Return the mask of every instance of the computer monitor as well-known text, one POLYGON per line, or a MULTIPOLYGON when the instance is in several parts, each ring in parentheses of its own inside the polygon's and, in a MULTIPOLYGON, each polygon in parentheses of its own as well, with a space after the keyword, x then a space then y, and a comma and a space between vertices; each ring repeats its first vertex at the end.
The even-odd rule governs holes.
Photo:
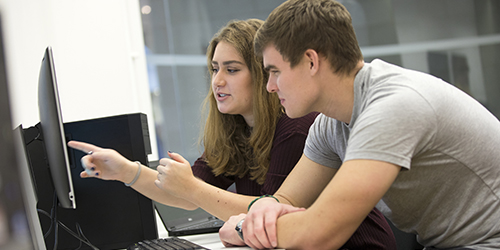
POLYGON ((69 161, 64 130, 59 100, 52 49, 50 46, 46 48, 44 57, 40 69, 38 91, 38 104, 39 108, 40 122, 47 159, 55 191, 57 195, 60 207, 76 209, 76 205, 69 161))
MULTIPOLYGON (((42 105, 51 110, 59 110, 59 116, 52 114, 48 122, 43 119, 41 111, 41 122, 24 130, 26 145, 31 160, 38 200, 37 205, 39 212, 40 223, 45 236, 45 244, 47 249, 54 248, 62 250, 83 249, 93 249, 98 248, 102 250, 123 249, 136 242, 146 239, 157 239, 157 232, 153 205, 151 200, 120 182, 114 181, 106 181, 95 178, 80 178, 80 174, 83 170, 80 160, 85 154, 79 151, 66 148, 66 141, 73 140, 88 142, 102 147, 113 148, 129 159, 136 160, 147 165, 147 149, 150 144, 147 129, 147 120, 144 114, 132 114, 116 117, 110 117, 65 123, 63 128, 55 127, 55 119, 59 125, 61 120, 58 100, 56 79, 51 49, 47 47, 40 72, 40 83, 52 83, 53 88, 45 94, 50 97, 45 99, 46 104, 42 103, 42 92, 40 96, 40 110, 44 109, 42 105), (55 168, 52 162, 46 162, 52 152, 60 157, 63 151, 68 152, 70 179, 68 179, 69 187, 74 189, 74 196, 79 200, 76 209, 63 209, 55 203, 54 195, 58 187, 57 181, 64 181, 67 168, 61 167, 59 171, 63 171, 64 175, 54 176, 52 172, 55 168), (53 129, 65 134, 53 142, 56 146, 64 144, 64 148, 58 149, 47 142, 46 124, 50 124, 53 129), (60 225, 63 230, 57 230, 57 225, 60 225), (66 229, 63 224, 67 226, 70 230, 66 229)), ((63 191, 60 200, 68 197, 68 191, 63 191)), ((54 134, 59 137, 59 132, 54 134)))
POLYGON ((45 250, 46 248, 41 226, 38 215, 36 204, 37 200, 34 183, 29 156, 28 156, 25 143, 22 125, 20 125, 14 129, 14 145, 16 149, 17 163, 19 176, 18 183, 23 185, 21 188, 24 200, 24 205, 26 213, 26 218, 28 223, 31 239, 34 249, 41 250, 45 250))
POLYGON ((29 163, 25 149, 21 128, 12 131, 12 123, 5 61, 3 45, 3 36, 1 18, 0 19, 0 160, 0 249, 5 250, 46 250, 41 228, 37 214, 35 193, 31 177, 29 163))
MULTIPOLYGON (((35 194, 31 177, 29 163, 26 153, 21 129, 19 128, 13 131, 10 119, 5 120, 4 102, 2 102, 2 109, 0 112, 0 117, 2 132, 0 138, 0 171, 0 249, 5 250, 46 250, 38 215, 37 214, 35 194)), ((6 92, 0 91, 2 95, 6 92)))

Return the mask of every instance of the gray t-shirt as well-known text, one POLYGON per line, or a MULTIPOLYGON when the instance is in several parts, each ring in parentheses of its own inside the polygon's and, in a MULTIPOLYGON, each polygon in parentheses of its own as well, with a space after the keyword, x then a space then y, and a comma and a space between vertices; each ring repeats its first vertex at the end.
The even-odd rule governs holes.
POLYGON ((318 116, 310 131, 304 152, 307 157, 315 162, 328 167, 339 168, 344 161, 356 159, 367 159, 389 162, 402 167, 400 174, 382 199, 379 209, 401 230, 417 234, 421 244, 438 248, 449 248, 459 246, 467 246, 480 249, 500 248, 500 122, 480 104, 471 97, 447 83, 439 79, 426 74, 401 68, 375 59, 372 63, 366 63, 357 75, 354 84, 354 104, 351 122, 347 124, 322 115, 318 116))

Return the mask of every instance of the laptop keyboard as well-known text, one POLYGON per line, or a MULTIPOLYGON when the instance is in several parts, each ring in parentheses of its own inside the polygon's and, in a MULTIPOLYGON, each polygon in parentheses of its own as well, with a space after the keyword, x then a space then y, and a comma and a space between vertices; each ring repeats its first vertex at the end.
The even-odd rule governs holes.
POLYGON ((208 221, 204 223, 201 223, 199 224, 186 227, 184 227, 181 229, 179 230, 187 230, 203 228, 218 227, 222 227, 224 223, 225 222, 220 220, 217 220, 213 221, 208 221))
POLYGON ((174 237, 165 238, 152 240, 146 240, 138 242, 128 247, 127 250, 184 250, 192 250, 209 249, 204 247, 203 247, 192 242, 187 240, 174 237))

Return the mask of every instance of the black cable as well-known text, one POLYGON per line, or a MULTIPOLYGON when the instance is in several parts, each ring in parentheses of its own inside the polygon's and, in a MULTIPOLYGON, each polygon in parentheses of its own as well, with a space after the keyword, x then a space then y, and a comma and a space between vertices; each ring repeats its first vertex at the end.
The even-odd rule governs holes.
MULTIPOLYGON (((45 234, 44 235, 44 239, 46 239, 49 235, 52 230, 52 229, 54 225, 54 220, 51 218, 55 217, 53 215, 54 212, 51 208, 51 214, 48 214, 47 212, 40 209, 37 209, 38 212, 42 212, 43 213, 47 216, 49 217, 51 223, 50 224, 49 228, 45 234)), ((56 199, 56 193, 54 193, 54 198, 52 199, 56 199)), ((54 204, 53 205, 54 207, 54 204)))
POLYGON ((55 220, 56 224, 55 222, 54 233, 54 245, 53 250, 57 250, 58 243, 58 239, 59 227, 57 221, 58 220, 55 220))
MULTIPOLYGON (((74 237, 78 239, 79 241, 84 243, 96 250, 100 250, 99 249, 91 244, 88 239, 84 236, 83 237, 76 233, 71 230, 70 228, 60 221, 57 221, 58 226, 59 225, 66 231, 74 237)), ((38 211, 43 214, 49 217, 50 217, 50 214, 47 212, 39 209, 38 211)), ((82 233, 83 236, 83 233, 80 226, 78 224, 77 227, 78 231, 82 233)))
MULTIPOLYGON (((78 231, 78 235, 84 239, 88 242, 90 242, 90 240, 87 240, 89 239, 85 236, 81 227, 78 222, 77 224, 76 222, 76 226, 78 231)), ((81 247, 81 243, 80 245, 79 249, 81 247)))
POLYGON ((82 247, 82 243, 84 243, 90 247, 95 250, 100 250, 90 243, 90 242, 83 233, 82 229, 78 223, 76 223, 76 227, 78 232, 78 234, 73 231, 67 226, 63 223, 57 219, 57 197, 54 192, 55 197, 54 198, 53 206, 50 214, 43 210, 37 209, 38 212, 50 218, 51 224, 48 231, 44 234, 44 238, 47 238, 53 228, 54 230, 54 250, 56 250, 58 245, 58 238, 59 226, 60 226, 71 235, 80 241, 80 246, 76 249, 80 249, 82 247))
POLYGON ((59 229, 57 217, 57 195, 55 191, 54 192, 53 205, 51 211, 52 218, 51 216, 52 223, 54 223, 54 243, 53 250, 57 250, 58 242, 58 237, 59 229))

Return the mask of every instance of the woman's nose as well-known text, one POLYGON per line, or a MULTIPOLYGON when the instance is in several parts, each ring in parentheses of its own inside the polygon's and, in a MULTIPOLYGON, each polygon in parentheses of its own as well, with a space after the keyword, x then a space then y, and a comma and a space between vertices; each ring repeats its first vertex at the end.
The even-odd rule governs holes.
POLYGON ((220 87, 225 85, 226 83, 225 79, 222 72, 218 72, 217 73, 213 75, 212 79, 212 83, 214 87, 220 87))

